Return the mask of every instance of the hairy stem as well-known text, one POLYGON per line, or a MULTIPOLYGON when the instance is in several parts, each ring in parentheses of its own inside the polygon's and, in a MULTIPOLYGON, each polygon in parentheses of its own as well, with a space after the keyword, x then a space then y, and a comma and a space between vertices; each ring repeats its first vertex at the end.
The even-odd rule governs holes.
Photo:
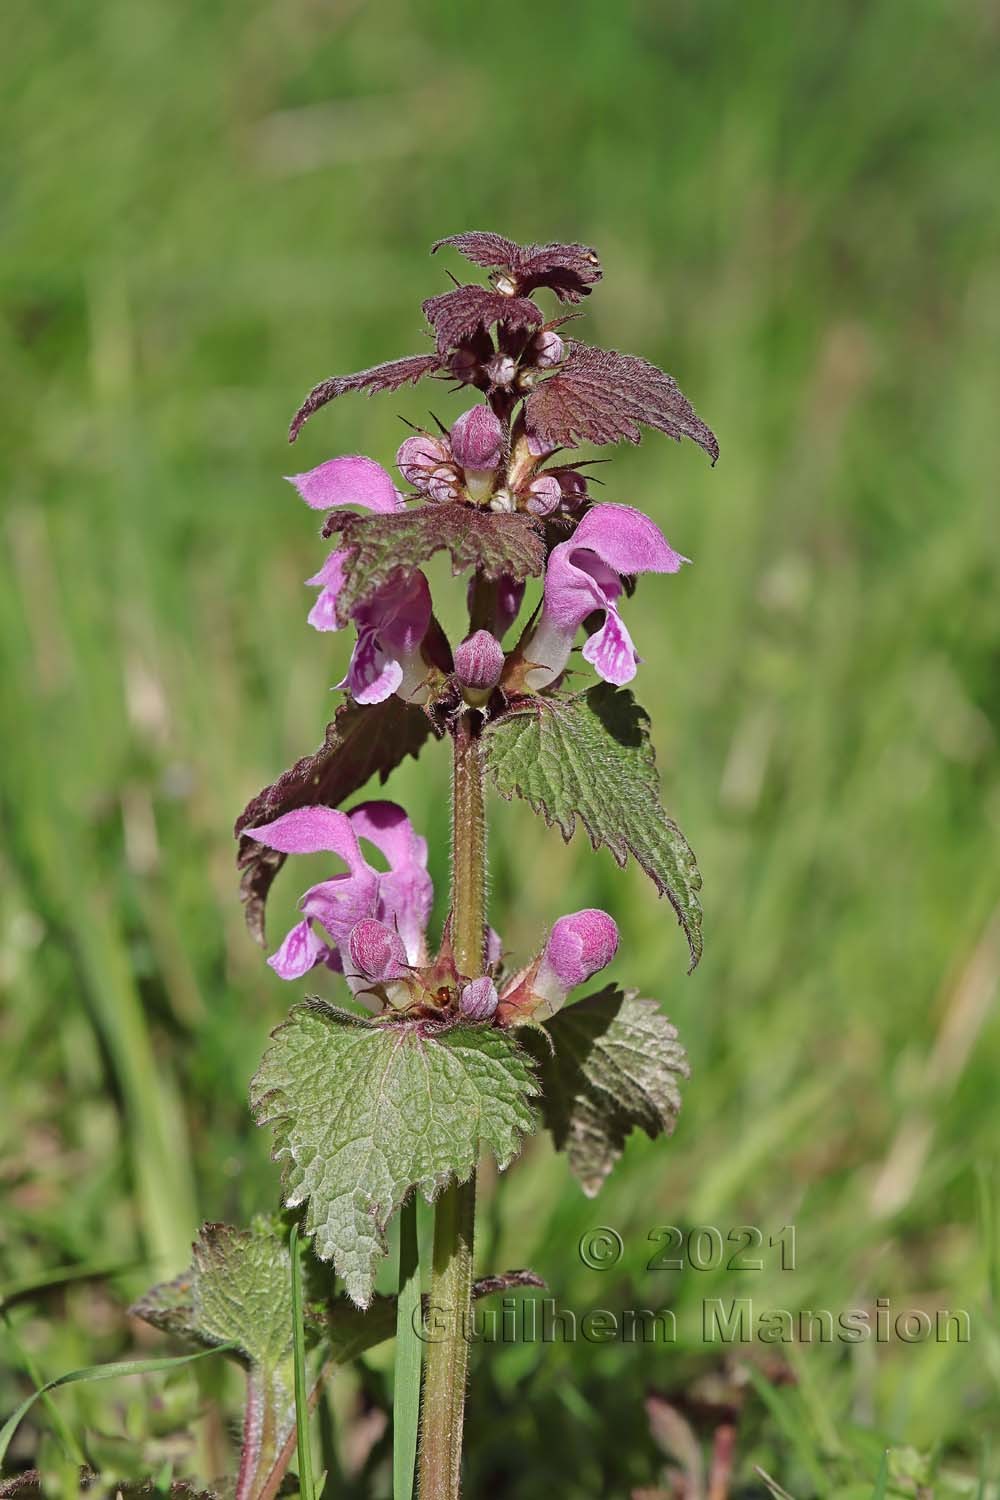
MULTIPOLYGON (((420 1466, 420 1500, 456 1500, 460 1492, 462 1437, 471 1326, 472 1281, 476 1182, 474 1171, 467 1183, 452 1183, 439 1197, 435 1212, 433 1259, 427 1325, 430 1334, 425 1365, 420 1466)), ((482 762, 472 714, 465 712, 457 724, 454 735, 452 936, 457 968, 467 978, 477 978, 483 973, 486 941, 486 843, 482 762)))

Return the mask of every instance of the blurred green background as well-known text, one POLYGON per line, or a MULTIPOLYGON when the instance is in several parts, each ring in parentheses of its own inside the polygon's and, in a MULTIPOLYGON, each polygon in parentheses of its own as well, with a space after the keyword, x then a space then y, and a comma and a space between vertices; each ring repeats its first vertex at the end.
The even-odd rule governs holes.
MULTIPOLYGON (((615 1496, 660 1483, 668 1449, 709 1440, 728 1406, 740 1406, 733 1488, 763 1494, 758 1463, 797 1496, 871 1494, 884 1446, 899 1491, 991 1492, 998 1469, 983 1441, 1000 1418, 997 1214, 999 698, 996 351, 1000 331, 998 15, 984 0, 541 3, 105 0, 95 6, 14 2, 3 69, 0 618, 2 669, 0 1284, 7 1289, 65 1265, 131 1267, 114 1277, 18 1301, 5 1324, 0 1409, 10 1410, 38 1377, 166 1344, 122 1312, 149 1279, 181 1269, 200 1218, 240 1220, 275 1201, 276 1175, 246 1109, 247 1078, 293 995, 265 966, 242 926, 229 829, 247 797, 321 738, 346 645, 306 628, 307 578, 325 554, 314 523, 280 475, 353 450, 390 462, 408 419, 451 418, 468 403, 432 387, 340 402, 313 419, 290 459, 284 427, 314 381, 422 347, 420 300, 448 284, 430 241, 467 228, 594 243, 607 271, 580 331, 663 364, 721 436, 720 465, 654 434, 601 471, 605 497, 645 507, 695 566, 641 586, 627 617, 645 661, 636 686, 653 719, 667 802, 697 850, 705 877, 706 959, 688 980, 683 938, 641 874, 545 829, 523 805, 493 805, 493 920, 522 954, 562 910, 606 904, 623 928, 614 976, 660 998, 688 1044, 694 1072, 673 1142, 634 1141, 601 1198, 588 1203, 543 1139, 534 1142, 501 1186, 483 1178, 482 1268, 532 1265, 565 1307, 672 1306, 678 1344, 482 1347, 473 1360, 468 1494, 615 1496), (701 1302, 750 1295, 757 1308, 966 1308, 970 1343, 705 1346, 701 1302), (797 1228, 797 1268, 647 1271, 662 1224, 797 1228), (595 1225, 617 1228, 626 1252, 614 1270, 589 1271, 576 1247, 595 1225)), ((206 1479, 230 1466, 238 1386, 210 1360, 193 1373, 65 1390, 53 1401, 106 1473, 150 1472, 151 1456, 206 1479)), ((391 1349, 337 1383, 334 1495, 387 1495, 384 1418, 391 1349)), ((446 889, 446 753, 434 744, 389 784, 430 838, 439 897, 446 889)), ((52 1415, 40 1407, 20 1432, 10 1462, 59 1461, 52 1415)), ((277 934, 304 882, 287 872, 277 884, 270 929, 277 934)))

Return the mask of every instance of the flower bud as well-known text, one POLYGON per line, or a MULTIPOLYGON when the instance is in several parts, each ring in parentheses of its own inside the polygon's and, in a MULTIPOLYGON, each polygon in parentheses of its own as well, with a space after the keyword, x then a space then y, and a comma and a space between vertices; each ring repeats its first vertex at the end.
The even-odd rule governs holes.
POLYGON ((514 500, 508 488, 502 487, 494 492, 490 499, 489 508, 495 512, 510 513, 515 509, 514 500))
POLYGON ((517 291, 517 281, 507 273, 497 272, 493 278, 493 284, 496 290, 506 296, 514 296, 517 291))
POLYGON ((364 918, 354 926, 350 933, 348 943, 351 965, 355 975, 365 980, 378 983, 404 978, 407 973, 405 948, 401 938, 392 928, 372 918, 364 918))
POLYGON ((565 992, 582 983, 609 964, 614 957, 618 946, 618 929, 613 919, 600 909, 585 909, 558 919, 551 930, 539 970, 538 981, 550 976, 565 992))
POLYGON ((462 1015, 469 1020, 476 1022, 488 1020, 496 1010, 498 1002, 497 990, 492 980, 487 975, 464 986, 460 995, 459 1004, 462 1015))
POLYGON ((561 918, 554 924, 542 954, 531 964, 505 984, 499 1003, 498 1019, 502 1025, 518 1025, 528 1021, 542 1022, 549 1019, 561 1009, 571 989, 584 982, 609 963, 617 951, 619 931, 610 915, 598 909, 585 909, 561 918))
POLYGON ((558 478, 550 474, 542 474, 532 481, 528 488, 528 497, 525 503, 525 510, 540 516, 548 515, 558 508, 562 499, 562 491, 558 478))
POLYGON ((526 439, 529 452, 536 458, 541 459, 549 456, 556 451, 558 445, 553 444, 539 437, 530 430, 526 434, 526 439))
POLYGON ((461 487, 457 476, 453 468, 442 466, 432 471, 426 483, 426 492, 429 498, 436 502, 447 502, 456 500, 459 496, 461 487))
POLYGON ((532 362, 538 369, 548 369, 560 363, 565 356, 565 347, 563 341, 554 330, 546 330, 538 334, 532 345, 532 362))
POLYGON ((496 469, 501 457, 503 446, 503 430, 497 417, 488 405, 482 404, 471 408, 457 419, 451 430, 451 447, 454 458, 463 469, 477 471, 496 469))
POLYGON ((586 477, 577 471, 571 470, 563 470, 557 476, 563 501, 570 505, 577 505, 587 498, 586 477))
POLYGON ((447 442, 422 434, 408 437, 397 450, 396 463, 405 481, 422 491, 426 491, 432 471, 449 461, 451 456, 447 442))
POLYGON ((500 387, 508 387, 513 380, 516 372, 516 363, 511 356, 504 354, 498 354, 485 365, 485 373, 493 385, 500 387))
POLYGON ((456 647, 454 657, 456 675, 462 687, 469 690, 473 701, 492 691, 500 679, 504 664, 504 652, 496 638, 485 629, 480 629, 456 647))

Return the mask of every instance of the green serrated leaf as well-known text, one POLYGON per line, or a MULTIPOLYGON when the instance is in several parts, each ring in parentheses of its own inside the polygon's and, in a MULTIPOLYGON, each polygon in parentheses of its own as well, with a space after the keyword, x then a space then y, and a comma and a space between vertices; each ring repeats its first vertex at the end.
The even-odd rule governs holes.
POLYGON ((384 784, 390 772, 409 755, 416 757, 433 728, 423 710, 392 695, 382 703, 364 706, 346 700, 326 728, 324 743, 312 754, 302 758, 250 801, 237 821, 234 832, 240 843, 237 864, 242 873, 240 893, 249 930, 261 947, 265 945, 264 913, 269 888, 287 856, 265 847, 243 834, 243 829, 268 822, 296 808, 315 803, 337 808, 377 773, 384 784))
POLYGON ((229 1344, 248 1373, 241 1472, 247 1479, 246 1500, 262 1489, 294 1427, 295 1419, 291 1261, 284 1231, 274 1219, 260 1215, 247 1231, 223 1224, 205 1224, 194 1243, 192 1266, 184 1275, 154 1288, 132 1308, 134 1313, 168 1333, 208 1347, 229 1344))
POLYGON ((507 574, 519 579, 542 574, 546 553, 539 523, 526 514, 493 512, 463 503, 425 504, 410 510, 389 514, 335 512, 324 525, 324 536, 339 535, 339 544, 350 554, 345 563, 345 580, 338 593, 337 612, 341 624, 347 624, 354 609, 395 575, 411 574, 440 549, 450 552, 454 574, 476 568, 489 580, 507 574))
POLYGON ((697 893, 703 883, 693 853, 681 832, 662 806, 647 713, 636 704, 631 692, 603 683, 573 697, 533 698, 516 703, 512 710, 486 727, 483 737, 487 767, 499 792, 508 799, 517 793, 569 840, 580 818, 594 847, 608 847, 622 867, 631 853, 673 907, 689 943, 692 970, 702 953, 701 908, 697 893))
POLYGON ((210 1347, 223 1343, 235 1344, 244 1363, 272 1368, 290 1357, 292 1345, 291 1268, 285 1235, 271 1218, 261 1215, 244 1231, 225 1224, 205 1224, 194 1243, 192 1267, 180 1277, 155 1287, 133 1307, 135 1314, 164 1331, 210 1347))
POLYGON ((437 1032, 420 1023, 375 1023, 345 1014, 315 999, 293 1009, 287 1022, 278 1028, 250 1088, 257 1123, 274 1125, 274 1159, 283 1162, 284 1201, 291 1207, 306 1203, 305 1231, 312 1235, 315 1252, 333 1263, 352 1299, 362 1308, 370 1302, 377 1263, 387 1250, 385 1230, 391 1216, 414 1187, 431 1199, 451 1178, 466 1179, 474 1168, 481 1146, 491 1150, 502 1170, 518 1153, 521 1137, 535 1125, 529 1100, 537 1091, 530 1060, 509 1036, 496 1029, 463 1026, 437 1032))
POLYGON ((672 1133, 681 1103, 679 1081, 689 1076, 688 1062, 673 1025, 651 1000, 638 998, 638 991, 623 992, 611 986, 561 1010, 547 1025, 548 1040, 533 1032, 521 1037, 537 1060, 542 1091, 542 1117, 558 1148, 566 1150, 570 1166, 589 1197, 596 1194, 622 1152, 631 1129, 642 1128, 650 1138, 672 1133))

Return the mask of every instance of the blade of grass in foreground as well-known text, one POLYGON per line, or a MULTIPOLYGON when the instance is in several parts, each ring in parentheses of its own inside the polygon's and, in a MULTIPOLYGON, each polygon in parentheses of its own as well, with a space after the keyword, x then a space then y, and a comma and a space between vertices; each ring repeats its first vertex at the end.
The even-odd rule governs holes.
MULTIPOLYGON (((66 1455, 80 1469, 86 1465, 86 1457, 74 1434, 57 1406, 46 1391, 41 1397, 48 1413, 54 1429, 66 1455)), ((0 1316, 12 1349, 21 1362, 30 1379, 38 1386, 42 1384, 37 1366, 29 1350, 25 1348, 17 1337, 5 1310, 0 1310, 0 1316)))
POLYGON ((419 1329, 420 1307, 420 1286, 416 1195, 403 1205, 400 1217, 398 1289, 393 1400, 393 1500, 412 1500, 419 1418, 422 1345, 419 1329))
POLYGON ((305 1338, 303 1316, 301 1266, 299 1251, 299 1227, 296 1222, 291 1228, 289 1243, 291 1263, 291 1272, 296 1422, 300 1500, 315 1500, 315 1492, 309 1431, 310 1405, 305 1366, 305 1338))
POLYGON ((106 1380, 132 1375, 154 1373, 180 1367, 237 1347, 232 1343, 224 1343, 214 1348, 187 1355, 118 1362, 88 1367, 69 1372, 46 1383, 25 1399, 0 1430, 0 1465, 4 1460, 10 1443, 20 1423, 37 1400, 59 1387, 77 1382, 106 1380))
POLYGON ((884 1449, 882 1454, 873 1492, 872 1500, 884 1500, 887 1486, 888 1464, 888 1450, 884 1449))

